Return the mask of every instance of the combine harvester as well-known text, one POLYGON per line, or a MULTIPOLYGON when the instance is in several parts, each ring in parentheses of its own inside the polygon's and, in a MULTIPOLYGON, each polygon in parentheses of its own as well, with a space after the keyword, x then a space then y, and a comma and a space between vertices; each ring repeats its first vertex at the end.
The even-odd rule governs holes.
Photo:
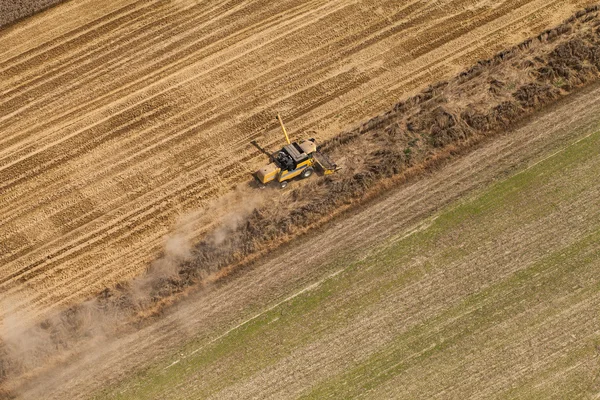
POLYGON ((290 180, 296 177, 307 178, 311 176, 316 170, 323 175, 329 175, 341 169, 325 155, 319 152, 314 139, 303 140, 299 143, 290 141, 287 131, 279 114, 278 113, 277 117, 288 144, 278 151, 270 155, 270 164, 258 170, 254 175, 258 181, 260 186, 264 188, 267 184, 274 183, 278 184, 282 188, 287 187, 290 180))

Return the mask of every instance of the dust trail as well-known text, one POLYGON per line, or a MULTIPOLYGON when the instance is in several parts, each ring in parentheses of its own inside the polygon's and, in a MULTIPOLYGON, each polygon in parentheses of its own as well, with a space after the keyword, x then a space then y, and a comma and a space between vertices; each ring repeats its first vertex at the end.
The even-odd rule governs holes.
MULTIPOLYGON (((176 292, 189 284, 190 277, 185 275, 183 269, 200 256, 194 245, 200 241, 210 244, 210 248, 218 248, 224 252, 230 251, 226 239, 246 221, 253 211, 260 207, 269 197, 273 195, 273 191, 259 191, 248 186, 239 186, 234 190, 220 198, 209 203, 201 210, 185 214, 178 219, 171 233, 164 238, 164 248, 162 256, 153 262, 145 274, 131 281, 129 285, 132 295, 133 305, 138 308, 144 308, 150 306, 152 302, 176 292)), ((195 272, 198 277, 205 277, 210 271, 201 264, 195 264, 195 272)))
MULTIPOLYGON (((251 214, 273 195, 272 191, 260 191, 243 185, 217 200, 206 204, 203 209, 184 214, 176 221, 169 235, 165 236, 162 254, 149 267, 145 274, 114 288, 107 288, 95 298, 48 316, 41 322, 23 312, 24 299, 4 299, 0 306, 0 399, 9 398, 26 386, 29 390, 34 383, 42 385, 44 373, 68 361, 69 357, 83 354, 87 357, 94 357, 91 353, 102 348, 98 344, 111 340, 135 328, 138 317, 154 307, 156 303, 190 285, 189 275, 182 274, 182 267, 198 256, 194 245, 200 238, 212 248, 227 247, 226 238, 243 224, 251 214)), ((202 271, 202 265, 197 265, 196 276, 203 276, 208 272, 202 271)))

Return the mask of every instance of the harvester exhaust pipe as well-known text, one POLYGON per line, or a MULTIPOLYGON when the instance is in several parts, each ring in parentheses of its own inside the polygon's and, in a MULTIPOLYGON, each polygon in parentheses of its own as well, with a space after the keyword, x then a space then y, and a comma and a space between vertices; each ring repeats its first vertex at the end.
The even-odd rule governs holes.
POLYGON ((277 118, 281 126, 283 132, 285 136, 286 142, 287 140, 288 145, 291 144, 288 134, 281 117, 279 113, 277 114, 277 118))

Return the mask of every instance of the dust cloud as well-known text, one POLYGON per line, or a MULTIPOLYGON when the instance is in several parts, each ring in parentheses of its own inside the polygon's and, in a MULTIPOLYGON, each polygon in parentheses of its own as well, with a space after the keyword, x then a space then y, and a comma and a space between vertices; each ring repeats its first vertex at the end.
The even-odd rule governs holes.
POLYGON ((190 285, 190 282, 183 282, 181 275, 183 265, 188 264, 199 256, 195 244, 201 240, 215 246, 225 246, 226 237, 239 227, 253 211, 275 194, 272 190, 260 191, 243 185, 219 199, 206 204, 201 210, 186 213, 179 217, 168 235, 164 237, 163 249, 160 256, 150 264, 146 272, 127 283, 122 283, 113 288, 107 288, 95 298, 48 316, 41 321, 33 315, 27 315, 23 310, 24 299, 3 299, 0 303, 0 399, 13 398, 26 384, 29 389, 33 382, 41 382, 45 371, 67 362, 69 357, 85 353, 88 358, 90 349, 99 349, 98 343, 116 339, 119 335, 135 328, 140 316, 152 309, 156 303, 190 285))

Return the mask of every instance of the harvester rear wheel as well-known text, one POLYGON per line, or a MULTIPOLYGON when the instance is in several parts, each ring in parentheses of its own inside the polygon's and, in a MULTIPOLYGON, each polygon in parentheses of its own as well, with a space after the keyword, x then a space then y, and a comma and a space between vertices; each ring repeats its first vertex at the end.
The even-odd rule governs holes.
POLYGON ((302 172, 301 176, 303 179, 306 178, 310 177, 312 175, 314 171, 312 167, 308 167, 302 172))
POLYGON ((287 187, 288 186, 288 182, 286 181, 282 181, 284 182, 280 182, 280 188, 283 189, 287 187))

